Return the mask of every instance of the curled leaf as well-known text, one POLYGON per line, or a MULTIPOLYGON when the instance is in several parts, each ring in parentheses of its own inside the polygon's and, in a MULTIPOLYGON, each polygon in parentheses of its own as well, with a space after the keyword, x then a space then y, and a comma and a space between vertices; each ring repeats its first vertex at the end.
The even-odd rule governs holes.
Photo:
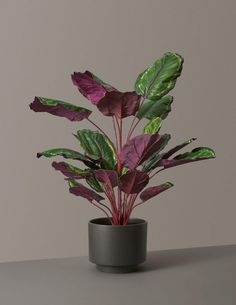
POLYGON ((144 190, 140 195, 140 199, 144 202, 148 200, 157 195, 173 186, 174 185, 170 182, 167 182, 158 186, 149 187, 144 190))
POLYGON ((72 77, 73 84, 77 87, 81 94, 94 104, 96 105, 100 100, 104 97, 105 93, 116 89, 101 80, 89 71, 85 71, 84 73, 79 72, 75 72, 71 77, 72 77))
POLYGON ((81 196, 81 197, 85 198, 91 202, 95 201, 98 202, 99 202, 104 199, 104 198, 92 190, 89 189, 83 185, 79 183, 76 186, 70 187, 69 191, 73 194, 77 196, 81 196))
POLYGON ((55 149, 47 150, 36 154, 39 159, 42 156, 49 158, 57 156, 61 156, 67 159, 79 160, 89 167, 95 169, 99 168, 98 167, 92 160, 80 153, 76 151, 69 149, 61 148, 57 148, 55 149))
POLYGON ((171 149, 167 152, 163 154, 163 159, 167 159, 175 153, 186 146, 190 144, 194 141, 196 140, 196 138, 192 138, 188 140, 179 145, 178 145, 175 147, 171 149))
POLYGON ((97 106, 100 111, 106 116, 112 116, 116 115, 120 118, 124 118, 135 114, 138 110, 141 96, 139 95, 135 92, 124 92, 124 93, 117 91, 110 91, 112 92, 107 92, 103 98, 98 102, 97 106))
POLYGON ((69 103, 58 100, 45 98, 41 97, 35 97, 34 101, 30 104, 30 109, 34 110, 36 112, 46 112, 56 116, 63 117, 64 117, 71 121, 80 121, 84 119, 88 118, 91 113, 91 111, 85 108, 73 105, 69 103))
POLYGON ((64 174, 67 177, 73 179, 82 179, 91 175, 91 172, 88 170, 82 170, 72 165, 65 162, 55 162, 55 160, 52 164, 52 165, 56 171, 57 170, 64 174))
POLYGON ((137 170, 133 170, 135 171, 130 171, 125 174, 126 175, 121 176, 120 180, 121 184, 120 189, 124 192, 128 194, 133 194, 138 193, 148 184, 149 180, 149 176, 144 172, 139 171, 137 170))
POLYGON ((165 168, 169 168, 173 167, 187 163, 198 161, 202 160, 215 158, 215 153, 213 149, 206 147, 199 147, 194 149, 190 152, 187 152, 183 154, 181 154, 177 156, 172 159, 162 159, 158 162, 158 166, 162 166, 165 168))

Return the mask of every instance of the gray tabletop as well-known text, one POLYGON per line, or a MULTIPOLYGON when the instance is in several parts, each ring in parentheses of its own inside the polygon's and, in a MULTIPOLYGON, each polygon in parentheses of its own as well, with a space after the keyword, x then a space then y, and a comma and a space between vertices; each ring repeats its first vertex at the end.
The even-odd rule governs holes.
POLYGON ((211 247, 149 252, 147 262, 141 267, 140 271, 130 274, 111 274, 101 273, 95 269, 94 265, 88 262, 86 257, 7 263, 0 263, 0 305, 7 305, 122 305, 219 305, 236 305, 236 245, 230 246, 211 247))

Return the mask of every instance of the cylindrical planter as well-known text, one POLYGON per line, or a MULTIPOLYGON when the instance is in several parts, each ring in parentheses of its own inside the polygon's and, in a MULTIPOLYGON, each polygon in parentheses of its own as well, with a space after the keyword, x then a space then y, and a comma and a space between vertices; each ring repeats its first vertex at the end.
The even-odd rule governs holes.
POLYGON ((96 265, 99 270, 105 272, 118 273, 131 272, 136 270, 139 264, 143 263, 146 259, 147 245, 147 222, 142 219, 131 219, 127 225, 111 225, 107 218, 98 218, 90 221, 88 226, 89 232, 89 260, 96 265))

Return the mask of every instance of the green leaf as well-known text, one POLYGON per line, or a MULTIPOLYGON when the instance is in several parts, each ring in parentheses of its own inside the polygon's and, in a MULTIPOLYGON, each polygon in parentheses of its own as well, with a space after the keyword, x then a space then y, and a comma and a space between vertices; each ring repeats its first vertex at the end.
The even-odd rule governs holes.
POLYGON ((90 175, 92 176, 86 178, 86 181, 89 186, 96 191, 101 193, 102 191, 103 193, 103 190, 99 182, 94 175, 90 175))
POLYGON ((69 187, 73 187, 78 185, 78 182, 76 180, 69 178, 64 179, 68 182, 69 187))
POLYGON ((137 117, 140 119, 144 118, 151 119, 158 117, 159 117, 163 120, 165 119, 171 110, 171 105, 173 101, 173 97, 171 96, 166 96, 157 101, 153 101, 149 100, 145 101, 143 105, 140 108, 138 112, 137 117))
POLYGON ((87 155, 91 157, 91 158, 95 156, 101 160, 101 167, 105 169, 115 169, 116 167, 116 159, 114 150, 104 135, 96 131, 93 131, 85 129, 83 130, 79 130, 77 133, 77 137, 79 141, 81 146, 85 151, 87 155))
POLYGON ((155 166, 158 162, 158 161, 162 159, 163 154, 160 154, 160 153, 165 147, 168 143, 171 137, 170 134, 163 134, 162 137, 163 141, 161 146, 159 150, 154 153, 147 161, 145 164, 144 169, 145 172, 147 172, 154 168, 155 168, 155 166))
POLYGON ((62 148, 55 148, 57 149, 52 149, 44 151, 40 153, 37 153, 37 156, 38 158, 42 156, 50 158, 52 157, 59 156, 63 156, 64 158, 77 160, 81 160, 86 161, 87 159, 84 155, 76 151, 70 149, 62 148))
POLYGON ((149 67, 142 73, 138 77, 135 84, 135 91, 139 94, 146 97, 146 98, 151 100, 156 101, 165 95, 174 88, 176 81, 177 77, 179 77, 182 71, 183 59, 179 54, 167 52, 160 58, 155 61, 154 64, 149 67))
POLYGON ((190 152, 188 152, 181 154, 177 155, 179 156, 174 157, 174 160, 191 160, 196 161, 194 160, 202 159, 215 158, 215 153, 213 149, 206 147, 199 147, 194 149, 190 152))
POLYGON ((144 128, 144 133, 149 134, 151 135, 156 133, 160 130, 161 126, 162 120, 160 117, 156 117, 152 119, 151 119, 148 123, 144 128))
POLYGON ((125 167, 123 167, 122 170, 122 175, 126 174, 129 170, 129 168, 125 167))
POLYGON ((91 168, 93 168, 95 169, 99 167, 95 164, 85 156, 82 154, 76 151, 70 149, 62 148, 55 148, 57 149, 52 149, 37 153, 37 157, 39 158, 42 156, 49 158, 57 156, 61 156, 67 159, 79 160, 83 162, 86 165, 91 168))

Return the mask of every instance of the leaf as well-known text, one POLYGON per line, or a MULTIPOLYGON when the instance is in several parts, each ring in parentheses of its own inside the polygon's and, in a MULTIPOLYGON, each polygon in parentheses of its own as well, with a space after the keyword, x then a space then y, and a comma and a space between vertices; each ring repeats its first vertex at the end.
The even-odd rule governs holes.
POLYGON ((161 100, 155 101, 147 100, 140 108, 138 112, 137 117, 140 119, 144 118, 151 119, 158 117, 159 117, 163 120, 165 119, 171 110, 171 105, 173 101, 173 97, 171 96, 166 96, 160 99, 161 100))
POLYGON ((73 187, 78 185, 78 182, 76 180, 69 178, 65 178, 65 179, 68 183, 69 187, 73 187))
POLYGON ((80 143, 81 147, 85 150, 86 154, 92 158, 94 156, 101 159, 101 167, 105 169, 115 169, 116 167, 116 160, 115 153, 113 149, 108 141, 105 136, 98 132, 85 129, 83 130, 79 130, 77 133, 77 137, 80 143))
POLYGON ((72 165, 65 162, 55 162, 55 160, 52 164, 52 165, 56 171, 57 170, 64 174, 67 177, 73 179, 82 179, 91 175, 91 172, 88 170, 82 170, 72 165))
POLYGON ((203 147, 199 147, 194 149, 190 152, 187 152, 183 154, 181 154, 177 156, 172 159, 163 159, 158 162, 158 166, 163 166, 164 168, 168 168, 180 165, 191 162, 208 159, 215 158, 215 152, 211 148, 203 147))
POLYGON ((86 165, 91 168, 96 169, 98 168, 98 166, 84 155, 76 151, 69 149, 61 148, 57 148, 55 149, 47 150, 36 154, 39 159, 42 156, 49 158, 57 156, 61 156, 67 159, 79 160, 83 162, 86 165))
POLYGON ((152 119, 148 122, 148 123, 144 128, 144 132, 145 134, 149 134, 151 135, 156 133, 160 130, 161 126, 162 120, 160 117, 156 117, 152 119))
POLYGON ((104 184, 109 185, 113 188, 117 186, 118 184, 118 173, 114 170, 107 170, 99 169, 94 172, 95 176, 98 180, 104 184))
POLYGON ((36 112, 47 112, 53 115, 61 117, 64 117, 71 121, 81 121, 84 119, 88 118, 89 116, 92 112, 88 109, 73 105, 59 100, 51 99, 40 97, 35 97, 34 101, 30 104, 30 109, 34 110, 36 112))
POLYGON ((85 178, 88 185, 97 192, 103 192, 103 188, 101 186, 99 182, 96 178, 92 172, 91 175, 91 176, 85 178))
POLYGON ((160 149, 163 143, 163 140, 161 136, 157 134, 152 135, 144 134, 145 135, 140 135, 133 138, 128 141, 122 148, 120 156, 122 166, 124 166, 130 169, 130 170, 134 170, 137 166, 141 164, 150 157, 157 151, 160 149))
POLYGON ((170 182, 167 182, 158 186, 149 187, 144 190, 140 195, 140 199, 144 202, 159 194, 164 191, 172 187, 174 185, 170 182))
POLYGON ((142 73, 138 77, 135 84, 135 91, 150 100, 156 101, 165 95, 175 87, 176 79, 180 76, 182 69, 183 62, 183 58, 179 55, 175 53, 166 53, 160 58, 155 61, 154 64, 149 67, 142 73))
POLYGON ((167 159, 175 153, 186 146, 190 144, 198 138, 192 138, 175 147, 171 149, 163 155, 163 159, 167 159))
POLYGON ((131 194, 139 193, 148 183, 149 181, 149 177, 146 173, 136 170, 135 171, 131 171, 122 176, 121 176, 120 180, 121 184, 120 188, 124 193, 131 194))
POLYGON ((73 75, 71 75, 73 83, 77 87, 81 94, 95 105, 104 97, 105 93, 110 91, 117 90, 110 85, 104 82, 97 77, 89 71, 85 71, 84 73, 78 72, 79 73, 76 72, 75 71, 73 75))
POLYGON ((99 202, 104 199, 104 198, 92 190, 91 190, 79 183, 76 186, 70 187, 69 191, 73 194, 77 196, 81 196, 81 197, 85 198, 91 202, 95 201, 99 202))
POLYGON ((160 154, 160 153, 168 143, 171 137, 170 134, 165 134, 161 136, 162 142, 159 148, 147 161, 144 166, 144 171, 147 172, 152 169, 154 169, 159 160, 161 160, 163 156, 163 154, 160 154))
POLYGON ((112 92, 107 92, 103 98, 98 102, 97 106, 100 111, 106 116, 113 116, 115 115, 120 118, 124 118, 135 114, 138 110, 141 96, 139 95, 135 92, 124 92, 124 93, 117 91, 110 91, 112 92))

